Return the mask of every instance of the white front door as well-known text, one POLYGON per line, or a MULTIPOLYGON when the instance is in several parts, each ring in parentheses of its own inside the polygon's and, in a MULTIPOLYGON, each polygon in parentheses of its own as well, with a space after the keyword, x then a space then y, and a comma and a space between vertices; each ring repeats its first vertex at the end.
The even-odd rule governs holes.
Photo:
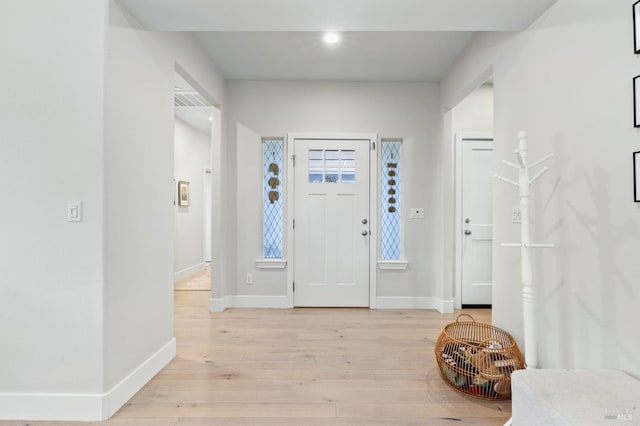
POLYGON ((294 254, 294 306, 332 307, 369 307, 369 257, 370 237, 369 198, 370 140, 320 140, 296 139, 294 143, 295 157, 294 254))
POLYGON ((462 230, 461 240, 462 254, 461 281, 462 279, 461 300, 462 305, 491 305, 492 281, 492 243, 493 239, 492 196, 493 140, 483 140, 463 139, 462 144, 462 157, 461 161, 462 185, 461 225, 458 229, 462 230))

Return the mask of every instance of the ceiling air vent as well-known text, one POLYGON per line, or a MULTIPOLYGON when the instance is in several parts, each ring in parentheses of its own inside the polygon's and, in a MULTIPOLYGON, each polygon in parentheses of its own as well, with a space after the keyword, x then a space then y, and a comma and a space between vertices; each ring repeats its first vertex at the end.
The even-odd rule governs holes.
POLYGON ((208 101, 197 92, 195 91, 175 91, 174 104, 175 108, 205 107, 210 107, 211 105, 208 101))

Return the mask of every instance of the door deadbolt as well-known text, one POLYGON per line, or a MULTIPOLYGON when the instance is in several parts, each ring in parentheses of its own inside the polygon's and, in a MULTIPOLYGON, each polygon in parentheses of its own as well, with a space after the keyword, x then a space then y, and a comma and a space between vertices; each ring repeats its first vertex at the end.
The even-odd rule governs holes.
POLYGON ((469 222, 470 224, 470 219, 469 218, 465 218, 464 222, 468 224, 469 222))
POLYGON ((473 233, 468 229, 467 228, 464 232, 465 235, 470 235, 473 233))
POLYGON ((369 221, 365 218, 363 219, 362 219, 361 223, 363 224, 367 224, 368 222, 369 221))

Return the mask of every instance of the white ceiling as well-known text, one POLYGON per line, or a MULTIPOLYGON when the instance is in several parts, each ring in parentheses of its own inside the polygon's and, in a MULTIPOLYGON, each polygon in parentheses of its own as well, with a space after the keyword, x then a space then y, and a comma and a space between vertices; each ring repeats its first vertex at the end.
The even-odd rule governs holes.
MULTIPOLYGON (((208 54, 226 79, 276 80, 410 81, 439 81, 457 57, 479 31, 520 31, 527 27, 557 0, 118 0, 145 29, 161 31, 189 31, 208 54), (323 45, 321 37, 324 31, 336 31, 342 33, 343 41, 337 46, 323 45)), ((205 127, 203 110, 200 127, 205 127)))
POLYGON ((347 32, 341 33, 342 41, 339 45, 326 45, 322 40, 322 32, 297 32, 198 32, 194 35, 199 44, 203 47, 226 78, 249 80, 331 80, 404 81, 439 81, 461 51, 468 45, 476 33, 470 32, 347 32))
POLYGON ((526 28, 557 0, 178 0, 118 0, 147 29, 162 31, 191 31, 227 79, 280 80, 336 80, 439 81, 452 63, 478 31, 518 31, 526 28), (328 30, 342 32, 343 42, 336 46, 326 46, 321 43, 321 34, 328 30))
POLYGON ((525 28, 556 0, 119 0, 148 29, 168 31, 402 31, 517 31, 525 28))

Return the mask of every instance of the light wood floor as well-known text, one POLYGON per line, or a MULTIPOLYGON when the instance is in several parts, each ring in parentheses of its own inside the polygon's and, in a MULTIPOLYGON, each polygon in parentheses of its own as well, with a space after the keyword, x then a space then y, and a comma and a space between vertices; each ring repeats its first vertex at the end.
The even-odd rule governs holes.
POLYGON ((211 288, 211 270, 209 264, 204 270, 198 273, 178 281, 174 282, 174 290, 179 291, 209 291, 211 288))
MULTIPOLYGON (((434 311, 414 310, 316 309, 273 310, 235 309, 213 314, 207 311, 209 291, 175 291, 175 333, 178 343, 178 354, 175 360, 142 389, 110 421, 97 424, 150 426, 245 425, 307 425, 311 426, 346 425, 452 425, 456 424, 501 425, 510 417, 511 402, 488 402, 461 395, 447 386, 439 376, 433 353, 433 345, 444 324, 452 321, 456 315, 442 315, 434 311)), ((68 425, 74 423, 0 422, 2 426, 35 425, 68 425)), ((489 322, 489 311, 466 311, 483 321, 489 322)))

